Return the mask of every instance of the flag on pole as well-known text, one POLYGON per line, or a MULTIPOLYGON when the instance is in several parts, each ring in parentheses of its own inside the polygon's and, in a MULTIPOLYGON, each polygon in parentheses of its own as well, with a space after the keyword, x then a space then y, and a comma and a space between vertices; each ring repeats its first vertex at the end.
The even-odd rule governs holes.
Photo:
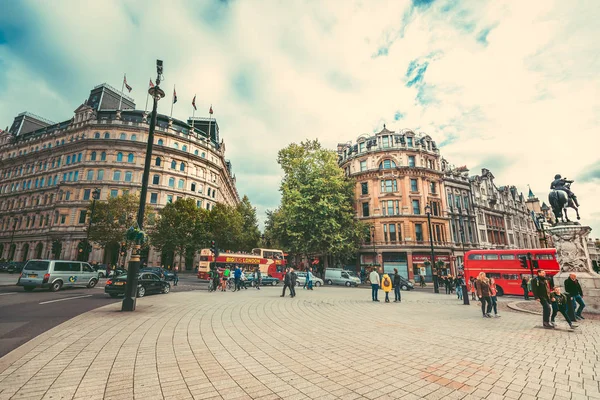
POLYGON ((173 103, 174 105, 177 101, 177 96, 175 88, 174 87, 173 96, 173 103))
POLYGON ((128 84, 126 80, 126 75, 124 75, 124 82, 123 82, 125 87, 127 88, 128 92, 131 92, 132 91, 132 87, 129 85, 128 84))
POLYGON ((196 98, 196 95, 195 95, 192 102, 192 107, 193 105, 194 110, 197 110, 195 102, 196 98))
POLYGON ((151 79, 149 81, 149 88, 153 88, 155 86, 151 79))
POLYGON ((211 105, 209 110, 209 114, 212 115, 213 113, 212 105, 211 105))

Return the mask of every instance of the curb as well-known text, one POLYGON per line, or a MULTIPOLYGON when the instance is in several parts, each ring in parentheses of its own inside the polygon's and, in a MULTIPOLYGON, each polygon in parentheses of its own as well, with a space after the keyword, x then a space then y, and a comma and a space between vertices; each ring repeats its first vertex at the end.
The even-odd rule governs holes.
POLYGON ((541 314, 543 313, 534 311, 526 310, 524 309, 519 307, 518 304, 521 302, 513 302, 507 304, 508 308, 509 308, 515 311, 520 312, 536 315, 543 315, 541 314))

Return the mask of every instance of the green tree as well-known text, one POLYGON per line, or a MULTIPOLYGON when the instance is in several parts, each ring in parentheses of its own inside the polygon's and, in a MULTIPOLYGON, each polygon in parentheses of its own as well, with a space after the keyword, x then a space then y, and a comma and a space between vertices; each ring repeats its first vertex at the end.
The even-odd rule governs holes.
MULTIPOLYGON (((105 202, 96 201, 90 232, 90 241, 94 242, 103 247, 115 242, 119 243, 124 241, 125 233, 128 228, 136 224, 137 214, 139 207, 139 196, 132 194, 124 194, 124 195, 110 198, 105 202)), ((145 221, 147 221, 148 213, 147 209, 145 221)), ((91 211, 91 201, 89 207, 91 211)))
POLYGON ((250 251, 258 246, 261 234, 258 226, 258 222, 256 214, 256 208, 252 206, 247 196, 244 196, 241 202, 237 206, 236 208, 242 220, 242 225, 238 247, 238 250, 250 251))
POLYGON ((227 205, 222 203, 218 203, 210 210, 209 221, 211 239, 216 241, 219 249, 237 251, 241 241, 243 225, 244 225, 242 216, 238 211, 236 207, 227 205))
POLYGON ((354 190, 355 182, 347 177, 337 163, 337 154, 322 147, 318 140, 310 140, 297 144, 292 144, 278 152, 278 162, 285 173, 281 184, 282 200, 280 208, 274 213, 272 232, 278 234, 278 240, 293 253, 306 255, 312 253, 332 255, 336 260, 346 260, 355 255, 360 245, 368 233, 368 226, 356 219, 354 207, 354 190))

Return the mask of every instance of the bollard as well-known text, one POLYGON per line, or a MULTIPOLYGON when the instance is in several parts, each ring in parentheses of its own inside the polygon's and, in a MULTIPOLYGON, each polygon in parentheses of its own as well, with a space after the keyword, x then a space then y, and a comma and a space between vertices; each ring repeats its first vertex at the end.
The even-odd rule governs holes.
POLYGON ((470 304, 469 299, 469 294, 468 289, 466 284, 463 284, 461 287, 463 295, 463 303, 464 305, 468 305, 470 304))
POLYGON ((576 321, 575 312, 575 308, 573 304, 573 298, 571 295, 567 294, 566 293, 568 301, 567 302, 567 314, 569 318, 572 322, 575 322, 576 321))

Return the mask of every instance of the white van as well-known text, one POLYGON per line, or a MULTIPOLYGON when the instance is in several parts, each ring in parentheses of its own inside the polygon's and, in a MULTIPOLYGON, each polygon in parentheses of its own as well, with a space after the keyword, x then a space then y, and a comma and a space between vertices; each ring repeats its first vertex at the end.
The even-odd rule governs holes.
POLYGON ((25 291, 32 291, 36 288, 47 288, 51 291, 59 291, 62 287, 83 286, 90 288, 95 287, 98 281, 98 273, 88 263, 79 261, 53 260, 29 260, 24 266, 16 286, 23 286, 25 291))
POLYGON ((327 268, 325 272, 325 283, 329 285, 344 285, 349 287, 352 286, 358 286, 360 283, 360 279, 353 272, 337 268, 327 268))

